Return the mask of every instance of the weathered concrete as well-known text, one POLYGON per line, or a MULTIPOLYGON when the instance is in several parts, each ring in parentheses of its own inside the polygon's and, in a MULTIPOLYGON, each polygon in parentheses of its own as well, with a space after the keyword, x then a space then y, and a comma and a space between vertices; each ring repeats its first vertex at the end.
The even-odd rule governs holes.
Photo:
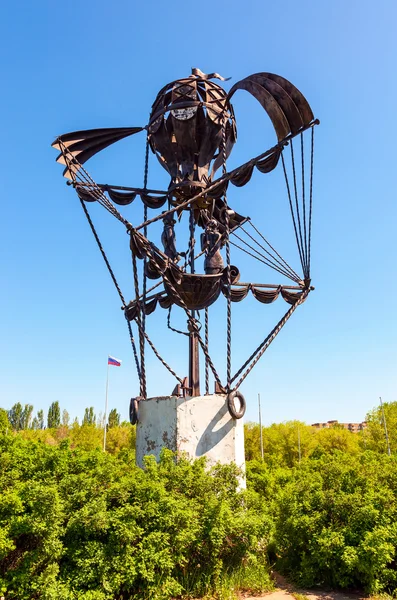
POLYGON ((139 466, 143 467, 143 459, 145 455, 154 455, 158 460, 162 448, 166 447, 177 453, 185 453, 190 457, 194 459, 205 455, 209 464, 235 462, 240 468, 245 469, 243 420, 234 420, 228 412, 225 395, 217 394, 194 397, 183 398, 172 396, 153 398, 141 401, 139 405, 139 418, 137 428, 136 459, 139 466))

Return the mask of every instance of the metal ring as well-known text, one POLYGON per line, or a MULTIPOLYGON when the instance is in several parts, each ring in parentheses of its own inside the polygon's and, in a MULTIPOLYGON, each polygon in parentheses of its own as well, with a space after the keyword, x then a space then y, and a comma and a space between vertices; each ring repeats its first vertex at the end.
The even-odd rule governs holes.
POLYGON ((230 415, 235 419, 239 419, 243 417, 245 413, 246 409, 246 403, 245 399, 243 395, 240 391, 236 390, 231 392, 227 396, 227 404, 230 415), (238 398, 240 405, 240 409, 236 410, 235 404, 234 402, 235 398, 238 398))
POLYGON ((134 425, 138 422, 138 417, 139 401, 143 398, 139 397, 132 397, 130 401, 129 414, 130 422, 133 426, 134 425))

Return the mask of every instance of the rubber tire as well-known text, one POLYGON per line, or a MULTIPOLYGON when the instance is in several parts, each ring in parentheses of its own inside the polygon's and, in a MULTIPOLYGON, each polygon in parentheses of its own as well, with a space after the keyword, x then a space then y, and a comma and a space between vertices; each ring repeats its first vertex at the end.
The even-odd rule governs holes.
POLYGON ((129 412, 130 422, 133 426, 134 425, 138 422, 138 414, 139 402, 140 398, 138 397, 133 397, 135 398, 131 398, 130 403, 129 412))
POLYGON ((243 395, 240 391, 236 390, 229 393, 227 397, 227 404, 230 415, 235 419, 240 419, 244 416, 246 409, 246 403, 245 399, 243 395), (241 410, 237 411, 234 403, 235 398, 238 398, 240 405, 240 409, 241 410))

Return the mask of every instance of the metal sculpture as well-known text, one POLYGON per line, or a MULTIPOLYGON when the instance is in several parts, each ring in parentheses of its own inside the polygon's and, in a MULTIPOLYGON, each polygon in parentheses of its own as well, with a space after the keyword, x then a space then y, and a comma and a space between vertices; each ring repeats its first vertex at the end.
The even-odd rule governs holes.
MULTIPOLYGON (((282 77, 269 73, 257 73, 237 82, 228 93, 213 79, 226 80, 216 73, 208 74, 194 68, 190 77, 173 81, 161 89, 153 104, 148 125, 141 127, 97 129, 60 135, 52 145, 61 152, 56 160, 65 165, 64 175, 75 189, 120 298, 127 322, 140 384, 140 397, 146 398, 145 346, 149 345, 157 357, 179 382, 174 392, 194 396, 200 395, 199 347, 205 358, 205 390, 209 394, 209 371, 214 375, 216 392, 226 393, 229 411, 235 419, 244 415, 245 402, 239 388, 251 370, 298 306, 304 302, 312 289, 310 276, 314 138, 314 125, 318 124, 307 101, 298 89, 282 77), (287 194, 303 275, 296 273, 247 217, 243 217, 229 207, 227 196, 229 183, 240 188, 248 183, 255 169, 266 174, 276 168, 281 159, 287 194), (291 307, 233 376, 231 370, 231 304, 245 299, 249 292, 261 303, 269 304, 281 296, 291 307), (231 99, 238 90, 245 90, 257 99, 270 118, 278 140, 273 147, 234 170, 227 171, 226 162, 236 141, 236 123, 231 99), (96 184, 83 166, 88 159, 115 142, 146 130, 146 148, 143 188, 96 184), (88 203, 97 201, 125 226, 129 235, 134 275, 135 299, 126 303, 88 212, 88 203), (189 336, 189 377, 181 379, 159 354, 146 330, 146 319, 158 306, 169 311, 167 323, 171 330, 189 336), (226 382, 222 383, 209 352, 209 326, 208 309, 222 294, 226 299, 226 327, 227 331, 226 382), (241 283, 239 269, 231 264, 231 244, 292 281, 294 285, 241 283), (148 170, 150 149, 170 176, 169 188, 163 191, 148 188, 148 170), (143 204, 143 222, 137 227, 123 217, 116 207, 130 205, 138 196, 143 204), (189 244, 185 253, 177 250, 175 226, 186 211, 189 215, 189 244), (179 332, 170 325, 170 313, 174 304, 185 311, 188 321, 188 332, 179 332), (162 250, 149 237, 150 225, 163 220, 162 250), (300 137, 299 151, 301 179, 299 186, 293 138, 300 137), (200 237, 201 251, 195 254, 196 226, 204 230, 200 237), (310 132, 309 151, 309 172, 307 177, 305 132, 310 132), (135 323, 138 329, 139 351, 130 324, 135 323), (284 156, 287 147, 290 151, 291 174, 284 156), (205 311, 203 338, 199 313, 205 311), (148 290, 147 279, 161 280, 148 290), (163 211, 148 219, 148 209, 163 211), (143 260, 142 275, 138 268, 138 260, 143 260), (239 398, 240 408, 235 408, 234 399, 239 398), (203 258, 205 262, 198 273, 197 267, 203 258)), ((133 422, 137 417, 137 399, 132 400, 130 410, 133 422)))

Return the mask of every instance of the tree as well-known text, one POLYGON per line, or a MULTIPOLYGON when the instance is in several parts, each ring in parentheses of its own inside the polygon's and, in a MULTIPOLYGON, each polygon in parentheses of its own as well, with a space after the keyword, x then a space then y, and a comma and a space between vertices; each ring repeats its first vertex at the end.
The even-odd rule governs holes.
POLYGON ((117 427, 120 425, 120 415, 115 408, 109 412, 108 421, 108 428, 117 427))
POLYGON ((62 413, 62 425, 66 427, 68 427, 69 426, 70 418, 68 411, 65 408, 62 413))
POLYGON ((21 429, 25 430, 29 428, 31 421, 33 410, 33 405, 27 404, 26 403, 22 411, 21 418, 21 429))
POLYGON ((85 412, 82 425, 95 425, 96 421, 96 416, 94 412, 94 407, 90 407, 85 409, 85 412))
POLYGON ((17 402, 19 403, 14 404, 10 410, 8 412, 8 418, 11 425, 12 429, 17 431, 21 429, 21 420, 23 409, 21 403, 17 402))
POLYGON ((5 433, 12 428, 8 418, 6 409, 0 408, 0 433, 5 433))
POLYGON ((44 412, 42 409, 37 412, 38 426, 39 424, 38 429, 44 429, 44 412))
POLYGON ((381 406, 377 407, 368 413, 366 418, 367 424, 367 429, 364 433, 363 441, 365 442, 366 448, 382 453, 387 453, 387 445, 384 420, 383 419, 383 414, 385 418, 391 452, 393 453, 397 452, 397 401, 393 402, 387 402, 383 403, 383 412, 381 406))
POLYGON ((48 412, 47 420, 47 424, 48 428, 56 428, 60 426, 60 410, 59 403, 60 402, 56 401, 50 405, 48 412))

